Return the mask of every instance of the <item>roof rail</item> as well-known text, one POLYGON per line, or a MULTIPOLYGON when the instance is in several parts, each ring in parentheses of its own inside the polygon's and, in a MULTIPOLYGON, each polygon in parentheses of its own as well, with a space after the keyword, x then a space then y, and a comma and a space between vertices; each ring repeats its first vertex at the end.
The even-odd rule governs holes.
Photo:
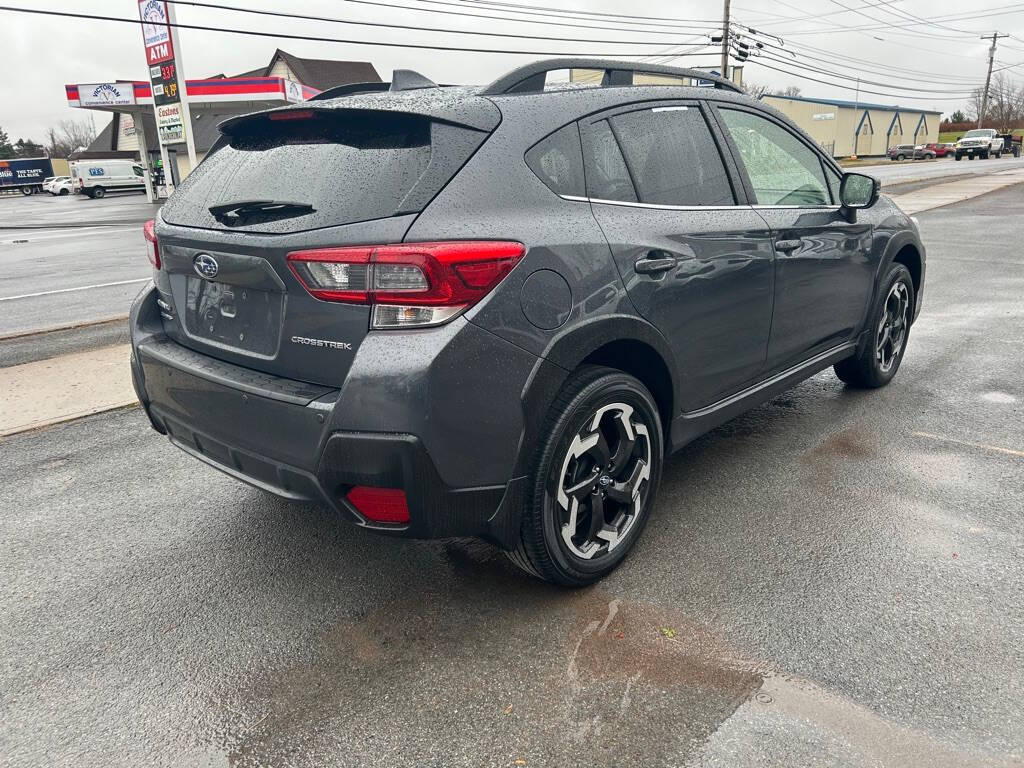
POLYGON ((482 96, 522 93, 534 93, 543 91, 546 83, 546 77, 549 72, 567 69, 604 70, 601 87, 633 85, 635 73, 668 75, 713 82, 716 88, 742 93, 742 89, 731 81, 718 75, 702 70, 661 65, 596 58, 560 58, 539 61, 517 68, 497 79, 484 89, 482 96))
POLYGON ((314 101, 330 99, 364 93, 382 92, 390 90, 391 84, 386 82, 366 82, 362 83, 352 83, 331 87, 307 99, 307 101, 314 101))

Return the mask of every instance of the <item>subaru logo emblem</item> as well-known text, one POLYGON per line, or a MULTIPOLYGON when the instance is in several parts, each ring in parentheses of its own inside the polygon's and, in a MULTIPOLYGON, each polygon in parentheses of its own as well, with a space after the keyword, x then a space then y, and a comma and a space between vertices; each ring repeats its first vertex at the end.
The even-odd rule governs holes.
POLYGON ((194 258, 193 263, 196 273, 200 276, 206 279, 212 279, 216 277, 219 271, 219 267, 217 261, 210 255, 206 253, 199 253, 194 258))

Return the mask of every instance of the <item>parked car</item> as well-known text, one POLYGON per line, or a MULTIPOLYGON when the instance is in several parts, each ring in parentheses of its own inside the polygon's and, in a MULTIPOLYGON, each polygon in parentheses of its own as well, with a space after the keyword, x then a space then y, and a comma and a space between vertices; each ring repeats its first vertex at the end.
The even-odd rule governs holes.
POLYGON ((666 457, 705 432, 830 366, 851 387, 881 388, 897 374, 922 298, 926 255, 916 225, 865 175, 846 172, 786 116, 706 71, 594 59, 538 62, 516 69, 483 88, 437 87, 417 73, 396 72, 390 84, 338 88, 298 105, 227 119, 221 140, 144 229, 153 281, 134 301, 130 315, 133 383, 152 425, 186 453, 254 486, 287 498, 324 503, 357 525, 380 533, 411 537, 480 536, 503 548, 524 571, 560 584, 581 585, 600 579, 624 559, 650 517, 666 457), (604 70, 606 87, 545 86, 549 72, 574 68, 604 70), (631 85, 637 72, 698 79, 714 86, 631 85))
POLYGON ((890 160, 897 161, 902 161, 909 158, 913 159, 916 150, 915 145, 909 144, 902 144, 890 148, 887 153, 890 160))
POLYGON ((933 159, 939 157, 944 157, 949 154, 951 145, 940 143, 926 143, 915 148, 915 159, 933 159))
POLYGON ((71 175, 77 192, 93 198, 103 198, 108 192, 145 191, 144 168, 136 162, 122 159, 77 160, 71 163, 71 175))
POLYGON ((53 195, 58 196, 64 196, 73 193, 75 190, 73 182, 70 177, 61 177, 52 182, 48 191, 53 195))
POLYGON ((54 191, 54 188, 59 186, 65 182, 70 182, 70 177, 66 176, 59 176, 55 177, 52 177, 44 181, 43 186, 43 190, 51 193, 52 194, 57 194, 59 193, 54 191))
POLYGON ((1003 146, 1003 140, 994 129, 976 129, 967 131, 961 139, 956 142, 955 158, 958 162, 964 155, 970 159, 977 157, 987 160, 990 156, 1001 157, 1003 146))

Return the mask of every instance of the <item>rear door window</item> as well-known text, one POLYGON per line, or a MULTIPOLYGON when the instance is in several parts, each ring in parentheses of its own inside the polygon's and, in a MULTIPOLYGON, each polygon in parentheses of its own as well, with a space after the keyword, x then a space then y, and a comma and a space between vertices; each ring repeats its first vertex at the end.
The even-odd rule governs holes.
POLYGON ((350 110, 315 112, 311 118, 273 121, 262 115, 233 128, 233 135, 222 138, 215 150, 190 174, 163 208, 162 215, 167 223, 209 228, 228 228, 208 211, 210 206, 247 201, 279 201, 312 206, 313 210, 283 217, 251 215, 229 228, 274 233, 291 232, 383 218, 418 211, 448 182, 488 134, 431 120, 418 115, 350 110))
POLYGON ((829 205, 831 198, 819 155, 789 130, 771 120, 751 112, 722 107, 719 112, 743 161, 757 205, 784 205, 805 206, 829 205))
POLYGON ((673 105, 633 111, 614 115, 608 122, 617 139, 640 203, 678 206, 710 206, 733 205, 735 201, 724 163, 700 108, 696 106, 673 105))

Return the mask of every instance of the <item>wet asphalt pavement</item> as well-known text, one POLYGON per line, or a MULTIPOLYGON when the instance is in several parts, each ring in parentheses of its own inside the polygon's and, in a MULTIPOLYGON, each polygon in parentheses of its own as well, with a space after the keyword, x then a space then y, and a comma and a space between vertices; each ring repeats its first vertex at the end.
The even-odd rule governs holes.
POLYGON ((929 254, 924 308, 897 379, 883 391, 850 392, 828 371, 699 440, 669 460, 653 519, 625 565, 599 585, 579 592, 552 588, 523 577, 487 546, 467 541, 415 542, 379 538, 347 525, 325 510, 279 501, 187 458, 150 429, 139 410, 118 411, 0 442, 0 765, 335 766, 736 766, 1021 765, 1024 761, 1024 263, 1020 248, 1024 185, 919 216, 929 254))
POLYGON ((153 217, 159 206, 149 204, 142 194, 110 195, 99 201, 78 195, 59 197, 43 194, 0 198, 0 337, 76 325, 125 316, 132 298, 151 274, 141 230, 142 222, 153 217))

